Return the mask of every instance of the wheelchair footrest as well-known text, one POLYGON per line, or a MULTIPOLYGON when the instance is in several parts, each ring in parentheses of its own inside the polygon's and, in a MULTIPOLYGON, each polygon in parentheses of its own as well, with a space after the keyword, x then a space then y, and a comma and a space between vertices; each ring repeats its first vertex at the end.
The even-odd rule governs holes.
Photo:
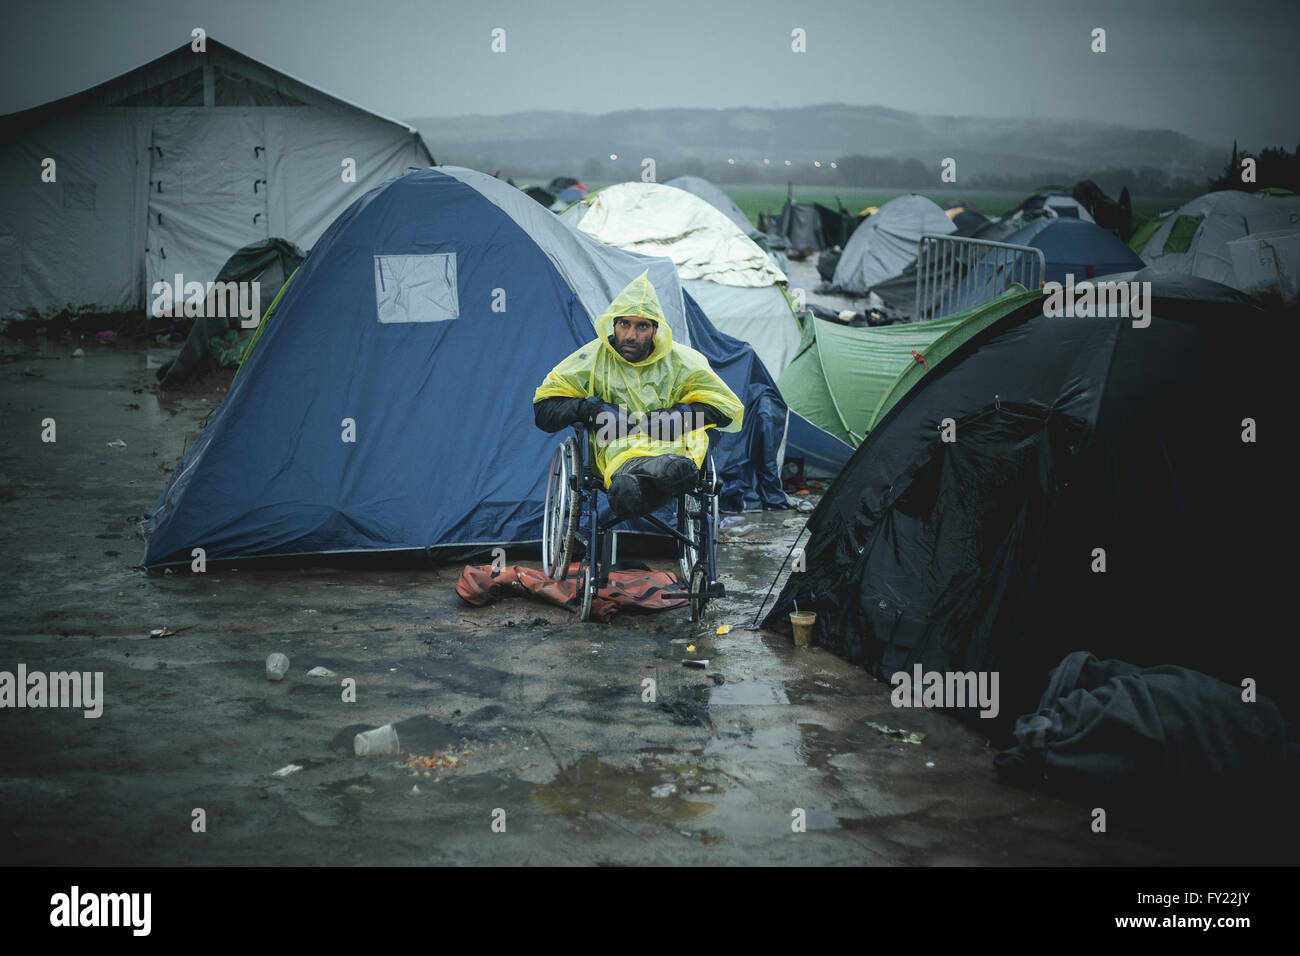
POLYGON ((719 582, 714 582, 709 585, 708 589, 702 592, 691 592, 687 591, 670 593, 663 593, 661 596, 666 599, 674 599, 683 598, 687 599, 696 598, 716 599, 725 596, 725 587, 719 582))

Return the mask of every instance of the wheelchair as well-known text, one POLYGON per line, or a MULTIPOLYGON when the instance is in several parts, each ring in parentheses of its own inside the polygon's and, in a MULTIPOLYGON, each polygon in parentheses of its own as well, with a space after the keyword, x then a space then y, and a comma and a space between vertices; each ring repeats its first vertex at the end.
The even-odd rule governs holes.
MULTIPOLYGON (((606 533, 627 519, 611 515, 601 519, 598 505, 605 483, 593 464, 588 429, 581 425, 573 425, 574 432, 555 449, 549 473, 543 521, 543 571, 556 582, 565 579, 580 540, 587 545, 577 571, 581 621, 590 621, 592 602, 599 588, 608 585, 612 538, 606 533)), ((709 600, 725 596, 725 588, 716 576, 715 547, 718 532, 720 483, 711 451, 699 471, 694 488, 678 497, 675 529, 654 514, 641 516, 676 541, 679 570, 678 580, 689 588, 684 592, 664 593, 665 598, 688 598, 691 622, 700 621, 709 600)))

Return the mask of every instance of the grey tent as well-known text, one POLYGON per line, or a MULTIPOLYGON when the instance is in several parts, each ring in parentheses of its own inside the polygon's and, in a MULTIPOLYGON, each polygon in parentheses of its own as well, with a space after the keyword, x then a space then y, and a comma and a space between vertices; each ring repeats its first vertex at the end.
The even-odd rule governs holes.
POLYGON ((939 206, 920 195, 905 195, 890 201, 863 222, 852 235, 836 267, 833 283, 842 290, 861 295, 877 284, 900 275, 917 258, 920 238, 924 234, 948 235, 956 231, 954 224, 939 206))
POLYGON ((943 298, 956 283, 962 273, 959 264, 954 261, 946 261, 933 244, 922 247, 916 259, 909 263, 899 275, 875 284, 871 289, 883 302, 888 311, 898 317, 914 318, 921 314, 934 316, 943 298), (926 285, 928 292, 923 302, 917 302, 917 269, 928 265, 931 279, 926 285))
POLYGON ((1164 220, 1154 232, 1142 238, 1134 237, 1132 244, 1148 266, 1158 273, 1192 275, 1223 283, 1244 291, 1250 287, 1250 277, 1238 274, 1231 249, 1234 241, 1263 234, 1300 232, 1300 198, 1293 195, 1276 196, 1263 192, 1251 193, 1229 190, 1212 192, 1190 201, 1164 220))

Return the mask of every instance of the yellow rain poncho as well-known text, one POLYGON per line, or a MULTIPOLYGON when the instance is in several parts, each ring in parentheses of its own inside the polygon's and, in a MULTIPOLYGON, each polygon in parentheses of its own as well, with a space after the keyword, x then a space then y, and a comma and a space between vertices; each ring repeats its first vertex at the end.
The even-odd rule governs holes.
MULTIPOLYGON (((620 293, 596 322, 598 338, 558 363, 535 393, 534 402, 551 397, 583 398, 594 395, 613 406, 640 413, 684 403, 706 403, 732 420, 720 430, 731 432, 742 429, 743 404, 709 365, 707 359, 695 349, 675 343, 653 286, 644 272, 620 293), (658 322, 652 353, 639 363, 629 363, 610 343, 615 317, 636 315, 658 322)), ((613 473, 630 458, 682 453, 701 466, 708 451, 708 427, 684 433, 677 441, 655 440, 641 432, 600 445, 592 434, 595 463, 608 489, 613 473)))

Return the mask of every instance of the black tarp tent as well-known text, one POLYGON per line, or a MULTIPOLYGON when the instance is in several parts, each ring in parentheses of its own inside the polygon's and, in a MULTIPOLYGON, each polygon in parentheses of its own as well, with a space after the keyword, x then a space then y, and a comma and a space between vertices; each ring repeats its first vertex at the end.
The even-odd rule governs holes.
POLYGON ((990 326, 929 371, 869 434, 811 516, 803 572, 792 573, 764 625, 786 631, 793 606, 817 612, 813 642, 862 665, 884 680, 901 671, 998 671, 1002 706, 997 720, 976 720, 987 733, 1005 733, 1018 715, 1034 711, 1051 671, 1069 652, 1080 650, 1142 666, 1177 663, 1239 686, 1247 677, 1294 717, 1296 648, 1284 599, 1293 585, 1281 551, 1291 541, 1291 473, 1281 459, 1289 444, 1290 378, 1278 368, 1294 353, 1295 323, 1242 303, 1240 295, 1214 283, 1168 285, 1144 270, 1132 278, 1153 281, 1153 318, 1145 328, 1128 319, 1046 317, 1041 296, 990 326))
POLYGON ((860 220, 851 214, 840 205, 838 211, 817 203, 805 203, 796 201, 789 195, 780 214, 774 216, 760 215, 759 227, 761 231, 773 233, 784 237, 789 241, 791 250, 806 250, 819 251, 846 244, 860 220))

